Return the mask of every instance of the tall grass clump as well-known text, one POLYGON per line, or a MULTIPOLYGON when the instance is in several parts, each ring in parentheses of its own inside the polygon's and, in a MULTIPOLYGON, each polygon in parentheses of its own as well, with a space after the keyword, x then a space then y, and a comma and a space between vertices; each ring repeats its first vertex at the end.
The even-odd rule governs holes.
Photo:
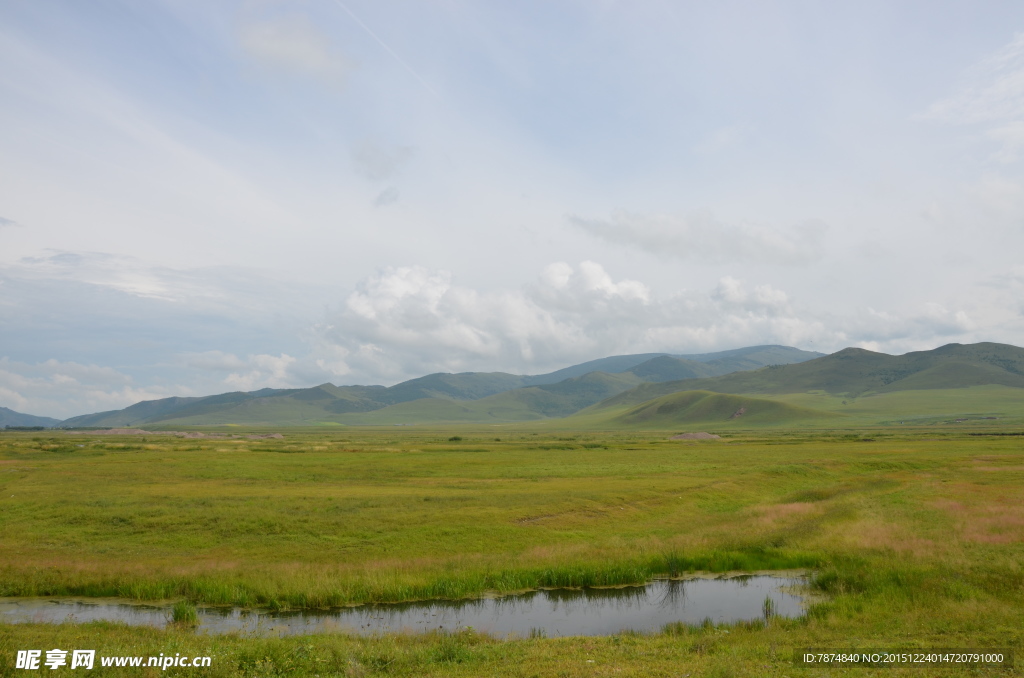
POLYGON ((648 566, 652 574, 676 577, 689 572, 716 572, 805 569, 820 567, 824 561, 823 555, 798 552, 787 552, 779 550, 758 548, 747 550, 713 551, 704 553, 683 554, 675 550, 653 557, 648 566))
POLYGON ((186 600, 182 600, 175 603, 172 608, 171 613, 171 620, 175 625, 193 627, 199 625, 199 620, 196 607, 190 602, 186 600))

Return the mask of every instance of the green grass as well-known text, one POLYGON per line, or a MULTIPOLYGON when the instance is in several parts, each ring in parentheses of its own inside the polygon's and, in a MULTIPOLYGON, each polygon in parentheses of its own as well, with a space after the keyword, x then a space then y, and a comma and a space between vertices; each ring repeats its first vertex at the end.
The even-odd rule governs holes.
MULTIPOLYGON (((725 628, 669 628, 662 634, 581 639, 529 638, 504 642, 474 634, 376 638, 312 637, 283 639, 213 638, 111 625, 0 625, 0 676, 12 672, 13 649, 94 646, 107 654, 212 653, 221 658, 201 675, 736 675, 822 675, 789 662, 798 647, 1024 647, 1024 451, 1019 437, 966 434, 1009 431, 987 419, 970 428, 739 431, 712 442, 668 441, 669 431, 542 431, 508 427, 289 431, 283 440, 222 440, 7 433, 0 435, 0 595, 80 595, 297 608, 361 602, 459 597, 545 586, 610 585, 687 572, 811 568, 820 597, 805 620, 777 619, 725 628)), ((884 676, 925 675, 916 670, 885 669, 884 676)), ((952 670, 927 675, 968 675, 952 670)))
POLYGON ((199 622, 198 613, 196 607, 188 601, 178 601, 171 607, 171 620, 174 624, 186 626, 196 626, 199 622))

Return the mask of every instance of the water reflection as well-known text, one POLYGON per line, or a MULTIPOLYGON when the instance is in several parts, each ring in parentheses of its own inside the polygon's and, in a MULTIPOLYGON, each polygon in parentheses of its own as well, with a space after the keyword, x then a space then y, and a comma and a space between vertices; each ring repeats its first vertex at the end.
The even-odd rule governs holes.
MULTIPOLYGON (((585 635, 609 635, 628 630, 653 632, 671 623, 701 624, 706 618, 717 623, 760 619, 767 606, 780 616, 794 617, 802 614, 802 599, 790 591, 803 581, 798 578, 757 575, 712 579, 660 580, 638 587, 543 590, 496 598, 455 601, 430 601, 317 610, 273 612, 262 610, 215 607, 199 607, 199 633, 218 634, 235 632, 256 635, 287 635, 332 632, 363 634, 473 629, 500 637, 537 635, 556 636, 585 635)), ((10 598, 0 600, 0 620, 8 622, 84 622, 96 620, 120 621, 132 625, 167 626, 170 607, 133 604, 125 601, 10 598)))

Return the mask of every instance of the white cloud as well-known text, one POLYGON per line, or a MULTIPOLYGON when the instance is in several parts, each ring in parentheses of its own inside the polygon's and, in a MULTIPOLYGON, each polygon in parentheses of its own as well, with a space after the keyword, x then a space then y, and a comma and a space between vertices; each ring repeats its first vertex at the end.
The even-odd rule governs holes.
POLYGON ((12 264, 0 264, 0 276, 30 284, 59 283, 73 285, 83 290, 91 287, 123 294, 136 299, 169 302, 172 308, 190 308, 223 313, 266 312, 273 308, 294 305, 295 299, 287 292, 287 283, 263 272, 239 267, 206 267, 186 269, 156 265, 145 259, 102 252, 75 252, 50 249, 38 256, 23 258, 12 264), (274 288, 279 288, 282 293, 274 294, 274 288))
POLYGON ((202 288, 195 286, 187 290, 173 283, 173 271, 152 266, 135 258, 101 253, 83 253, 52 251, 43 256, 23 258, 19 263, 6 269, 28 278, 70 281, 112 289, 135 296, 173 301, 181 299, 184 294, 202 294, 202 288))
POLYGON ((249 355, 243 358, 233 354, 217 350, 212 350, 199 353, 183 353, 180 358, 185 367, 203 371, 224 374, 220 383, 231 390, 248 391, 260 388, 290 388, 310 385, 303 373, 296 374, 296 368, 300 367, 296 358, 286 353, 275 355, 260 353, 249 355))
POLYGON ((296 15, 246 23, 240 27, 239 42, 247 54, 263 67, 273 72, 312 77, 332 86, 341 86, 356 64, 334 46, 329 36, 322 31, 306 16, 296 15))
POLYGON ((204 375, 203 380, 207 388, 247 391, 263 388, 300 388, 323 383, 348 374, 349 370, 336 346, 325 344, 316 337, 307 355, 297 358, 286 353, 274 354, 250 354, 242 358, 232 353, 216 350, 194 353, 185 353, 178 356, 178 362, 184 367, 198 371, 204 375), (212 376, 215 381, 208 380, 205 376, 212 376))
POLYGON ((651 351, 690 351, 770 342, 799 343, 813 336, 821 341, 840 339, 816 321, 799 318, 784 293, 764 284, 748 290, 740 281, 726 277, 711 294, 682 292, 659 300, 643 282, 613 279, 599 264, 587 261, 575 268, 561 261, 547 267, 536 282, 518 291, 482 292, 456 285, 448 272, 416 267, 389 269, 361 283, 330 321, 319 329, 324 345, 334 347, 333 364, 352 378, 371 376, 399 379, 434 371, 490 370, 539 371, 605 355, 651 351))
MULTIPOLYGON (((642 281, 612 277, 598 262, 585 261, 575 266, 559 261, 545 267, 535 281, 516 289, 480 290, 458 284, 451 273, 417 266, 386 269, 360 282, 322 324, 293 325, 292 333, 306 334, 306 347, 297 351, 225 351, 236 331, 214 336, 216 349, 175 352, 180 340, 136 358, 164 364, 165 370, 139 379, 122 370, 82 361, 0 361, 0 404, 22 412, 63 417, 126 406, 140 400, 177 395, 206 395, 225 391, 306 387, 320 383, 391 383, 433 372, 494 371, 535 374, 606 355, 660 351, 690 353, 772 343, 829 351, 853 344, 889 352, 931 348, 950 341, 999 340, 1021 330, 1024 313, 1020 300, 1024 277, 1017 269, 991 279, 988 291, 968 296, 985 304, 924 303, 905 310, 865 308, 814 310, 776 286, 723 276, 705 289, 658 295, 642 281)), ((150 321, 140 326, 138 310, 154 306, 153 317, 162 309, 196 303, 186 296, 181 302, 123 291, 119 282, 104 303, 120 304, 120 298, 138 300, 112 332, 92 339, 101 348, 116 340, 128 346, 145 345, 159 328, 150 321)), ((193 321, 188 315, 170 316, 168 326, 192 336, 207 322, 201 314, 193 321)), ((125 350, 114 346, 100 363, 125 363, 125 350)), ((94 310, 86 306, 83 311, 92 318, 94 310)), ((63 350, 57 340, 51 350, 63 350)))
MULTIPOLYGON (((990 332, 977 336, 982 316, 986 325, 1010 328, 1013 318, 995 320, 987 307, 954 308, 931 301, 899 312, 866 308, 814 310, 795 302, 784 290, 727 276, 705 291, 682 291, 660 298, 638 280, 614 280, 600 264, 585 261, 576 267, 560 261, 547 266, 535 282, 518 290, 481 291, 457 285, 450 273, 419 267, 390 268, 360 283, 326 324, 317 328, 318 344, 300 363, 312 364, 324 374, 334 374, 338 383, 390 383, 432 372, 493 371, 536 373, 603 356, 658 351, 688 353, 763 344, 782 344, 828 351, 856 345, 894 352, 932 348, 948 341, 1000 340, 990 332)), ((998 284, 1021 287, 1018 278, 998 284)))
POLYGON ((64 418, 80 414, 122 408, 140 401, 166 397, 170 395, 189 395, 189 388, 178 386, 171 391, 158 387, 142 387, 135 385, 131 377, 109 367, 51 360, 33 364, 15 361, 3 356, 0 360, 0 401, 3 405, 20 412, 37 415, 64 418))
POLYGON ((242 370, 229 374, 225 379, 224 383, 235 390, 246 391, 267 387, 276 388, 285 388, 296 385, 290 374, 290 367, 296 362, 296 358, 283 353, 278 356, 266 354, 253 355, 248 357, 247 364, 242 370))
POLYGON ((810 221, 783 229, 760 227, 745 224, 735 225, 722 223, 709 214, 697 214, 686 216, 648 215, 626 212, 616 212, 608 219, 591 219, 573 216, 569 219, 572 224, 591 234, 613 243, 634 247, 654 254, 709 263, 754 262, 788 265, 805 264, 818 260, 823 252, 823 236, 827 228, 820 222, 810 221))
POLYGON ((958 124, 973 124, 1024 117, 1024 33, 1018 33, 1010 43, 978 64, 970 71, 967 84, 961 91, 952 96, 932 104, 926 112, 925 117, 958 124))
POLYGON ((1017 33, 1010 43, 969 70, 966 84, 956 94, 932 104, 922 117, 955 125, 981 125, 988 128, 983 133, 984 137, 997 143, 999 147, 989 158, 997 163, 1008 164, 1016 161, 1024 148, 1024 33, 1017 33))

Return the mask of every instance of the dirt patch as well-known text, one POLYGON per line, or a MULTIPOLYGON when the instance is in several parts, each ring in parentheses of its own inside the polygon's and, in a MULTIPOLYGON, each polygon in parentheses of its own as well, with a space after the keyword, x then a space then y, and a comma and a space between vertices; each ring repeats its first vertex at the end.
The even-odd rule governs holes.
POLYGON ((670 440, 716 440, 721 438, 719 435, 707 433, 708 432, 695 432, 691 433, 685 433, 677 435, 671 437, 670 440))
POLYGON ((72 435, 78 434, 97 435, 152 435, 155 433, 139 429, 121 428, 115 428, 113 429, 86 431, 66 431, 67 434, 72 435))
MULTIPOLYGON (((165 435, 188 439, 238 439, 244 436, 235 434, 207 433, 194 431, 185 432, 181 431, 148 431, 140 429, 120 428, 102 430, 86 431, 67 431, 66 434, 111 435, 165 435)), ((255 440, 264 439, 284 439, 283 435, 279 433, 245 435, 247 439, 255 440)))
POLYGON ((741 407, 728 418, 730 419, 734 419, 738 418, 746 413, 746 411, 745 407, 741 407))

